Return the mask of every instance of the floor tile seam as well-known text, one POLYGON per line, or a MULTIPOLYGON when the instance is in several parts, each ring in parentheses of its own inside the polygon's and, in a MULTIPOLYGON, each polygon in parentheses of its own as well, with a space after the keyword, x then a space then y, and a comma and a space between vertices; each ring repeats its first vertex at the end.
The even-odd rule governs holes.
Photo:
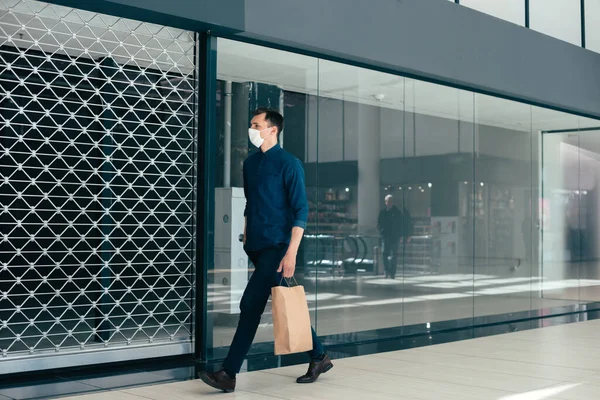
MULTIPOLYGON (((499 373, 505 375, 515 376, 519 376, 537 379, 548 379, 546 378, 542 378, 538 376, 534 376, 526 374, 521 374, 506 372, 495 371, 485 370, 478 369, 477 367, 466 365, 446 365, 427 362, 422 361, 406 360, 389 357, 382 356, 378 355, 379 358, 383 358, 387 360, 394 360, 398 361, 411 362, 426 365, 451 368, 458 367, 470 370, 477 371, 487 372, 492 373, 499 373)), ((579 369, 574 369, 582 372, 594 373, 595 371, 591 370, 579 369)), ((540 365, 547 366, 544 364, 540 364, 524 363, 527 364, 536 365, 540 365)), ((562 382, 567 382, 570 380, 559 380, 562 382)), ((516 362, 525 363, 520 361, 512 361, 516 362)), ((569 368, 567 367, 556 367, 559 368, 569 368)))
MULTIPOLYGON (((289 378, 295 381, 296 378, 285 374, 281 372, 276 372, 280 370, 279 368, 275 368, 273 369, 264 370, 258 371, 252 371, 255 372, 260 373, 268 375, 273 375, 278 377, 282 377, 289 378)), ((338 371, 341 369, 348 369, 353 370, 357 372, 365 372, 363 371, 365 370, 338 364, 337 367, 334 359, 334 369, 331 371, 338 371)), ((293 367, 291 366, 285 366, 287 367, 282 367, 284 368, 293 367)))
MULTIPOLYGON (((529 364, 540 365, 559 367, 575 369, 579 368, 570 367, 562 365, 550 364, 546 363, 542 364, 540 363, 520 360, 510 359, 506 358, 494 357, 488 355, 484 356, 476 355, 469 354, 468 356, 479 358, 492 360, 511 361, 516 361, 529 364)), ((440 354, 452 355, 465 356, 465 353, 445 352, 431 350, 431 353, 440 354)), ((589 371, 600 371, 600 364, 598 370, 592 369, 583 369, 589 371)), ((375 355, 377 354, 372 354, 375 355)))
MULTIPOLYGON (((359 369, 362 371, 372 372, 377 373, 381 373, 386 375, 395 376, 399 376, 429 381, 459 385, 477 387, 489 389, 493 389, 489 387, 485 387, 464 383, 457 383, 452 381, 446 380, 442 380, 430 378, 419 376, 408 375, 405 373, 397 372, 397 373, 381 371, 375 371, 367 369, 359 369)), ((535 377, 530 377, 528 378, 550 381, 554 381, 553 385, 555 384, 569 382, 567 381, 535 377)), ((515 375, 511 374, 499 373, 500 374, 515 376, 523 376, 521 375, 515 375)), ((487 372, 493 373, 495 372, 489 371, 484 371, 487 372)))
POLYGON ((245 389, 236 389, 234 393, 239 394, 243 394, 256 395, 264 397, 271 399, 284 400, 289 400, 289 398, 283 397, 276 397, 272 395, 268 394, 261 393, 257 390, 245 389))
MULTIPOLYGON (((402 377, 438 383, 460 386, 491 390, 504 391, 508 393, 520 393, 520 392, 508 390, 497 389, 489 387, 470 384, 464 383, 458 383, 450 381, 441 380, 423 377, 417 377, 400 373, 394 373, 383 371, 375 371, 367 369, 355 368, 356 369, 363 372, 369 372, 387 375, 391 377, 402 377)), ((552 386, 560 383, 564 383, 563 381, 559 381, 547 379, 546 380, 555 382, 547 386, 552 386)), ((328 382, 339 387, 345 387, 337 382, 336 380, 328 382)))
MULTIPOLYGON (((128 385, 122 385, 108 388, 104 387, 78 380, 70 382, 75 382, 93 387, 101 390, 110 391, 120 391, 130 389, 134 389, 138 387, 148 387, 153 386, 162 385, 184 381, 189 379, 178 380, 180 379, 165 379, 167 380, 162 380, 154 382, 150 382, 128 385)), ((93 377, 89 379, 94 379, 93 377)))
MULTIPOLYGON (((152 397, 148 397, 145 395, 129 392, 129 390, 134 390, 140 388, 146 388, 151 387, 157 385, 149 385, 145 386, 141 386, 129 388, 127 389, 113 391, 116 392, 120 392, 125 393, 129 395, 132 395, 137 396, 141 398, 151 400, 156 400, 152 397)), ((193 379, 198 381, 199 385, 198 384, 199 389, 203 383, 198 379, 193 379)), ((244 392, 242 391, 237 391, 240 392, 244 392)))
MULTIPOLYGON (((596 377, 600 375, 597 373, 587 378, 582 379, 580 378, 574 378, 566 382, 575 384, 573 383, 589 384, 589 382, 592 380, 588 378, 591 378, 596 377), (582 381, 583 379, 583 383, 582 381)), ((600 392, 600 383, 596 384, 590 384, 590 385, 598 388, 598 392, 600 392)))
MULTIPOLYGON (((426 378, 409 376, 402 375, 396 374, 390 374, 383 372, 379 372, 384 374, 396 377, 400 376, 422 380, 430 382, 445 384, 450 384, 459 387, 472 388, 490 390, 501 392, 508 394, 514 394, 520 392, 503 389, 497 389, 488 387, 478 386, 466 384, 444 381, 440 381, 426 378)), ((336 381, 327 382, 332 386, 340 388, 354 389, 355 388, 348 387, 336 381)), ((389 392, 378 391, 378 393, 385 394, 389 395, 389 392)), ((424 397, 418 397, 418 399, 426 400, 430 398, 424 397)), ((324 385, 324 382, 318 382, 318 384, 324 385)), ((416 388, 411 388, 416 390, 416 388)), ((418 394, 415 396, 419 396, 418 394)))
MULTIPOLYGON (((91 385, 79 382, 76 383, 87 386, 91 389, 88 391, 79 391, 71 393, 54 395, 50 397, 46 395, 39 397, 31 397, 25 399, 27 400, 40 400, 55 399, 59 399, 65 397, 80 396, 107 391, 106 389, 101 388, 91 385)), ((12 400, 20 400, 14 397, 6 396, 12 400)), ((5 395, 0 392, 4 397, 5 395)), ((12 389, 18 389, 17 387, 12 389)), ((74 381, 69 381, 72 382, 74 381)))
MULTIPOLYGON (((529 342, 549 344, 558 345, 557 341, 548 341, 548 339, 540 338, 536 339, 532 338, 525 338, 496 335, 495 336, 491 336, 474 339, 472 340, 481 343, 486 343, 495 340, 501 341, 522 342, 529 342), (485 339, 483 340, 477 340, 479 339, 485 339)), ((580 340, 582 339, 592 341, 597 338, 591 337, 571 337, 568 339, 576 339, 580 340)), ((572 343, 568 343, 564 346, 573 346, 576 348, 583 345, 579 345, 572 343)), ((600 347, 600 344, 596 345, 591 347, 600 347)))
POLYGON ((122 393, 126 393, 126 394, 135 396, 140 398, 141 399, 152 400, 156 400, 151 397, 135 393, 129 393, 123 390, 109 390, 109 392, 122 393))
MULTIPOLYGON (((600 350, 600 346, 592 346, 587 349, 582 346, 574 346, 564 345, 557 343, 546 343, 546 347, 550 347, 555 350, 558 347, 565 349, 568 352, 583 352, 586 350, 600 350)), ((516 351, 520 352, 524 349, 507 346, 501 346, 497 345, 495 346, 491 344, 485 347, 475 346, 470 347, 466 345, 455 346, 462 349, 466 346, 470 351, 471 349, 485 351, 489 348, 500 351, 516 351)), ((526 351, 544 352, 549 349, 541 347, 535 346, 527 346, 526 351)), ((600 351, 596 354, 586 352, 586 357, 594 359, 600 359, 600 351)), ((435 352, 440 353, 444 351, 435 351, 438 349, 430 349, 432 348, 423 351, 435 352)), ((380 353, 372 353, 374 355, 380 353)), ((448 346, 444 348, 450 348, 448 346)))
MULTIPOLYGON (((550 397, 543 399, 554 400, 552 399, 561 400, 572 400, 572 398, 561 397, 561 393, 555 394, 550 397)), ((558 384, 552 384, 547 386, 546 386, 528 391, 523 393, 524 394, 529 393, 533 391, 540 391, 554 387, 558 385, 558 384)), ((560 384, 563 385, 568 384, 571 382, 569 381, 567 382, 561 382, 560 384)), ((600 392, 600 387, 598 389, 600 392)))
MULTIPOLYGON (((385 395, 391 395, 387 392, 378 391, 377 389, 359 389, 341 385, 333 382, 316 382, 311 385, 322 386, 327 386, 335 388, 340 388, 345 389, 367 391, 372 394, 373 392, 385 395)), ((251 392, 258 395, 263 396, 270 396, 264 394, 257 390, 252 390, 251 392)), ((427 400, 426 398, 418 397, 414 397, 410 400, 427 400)), ((292 397, 282 398, 283 400, 296 399, 293 394, 292 397)), ((403 397, 398 399, 400 400, 408 399, 409 398, 403 397)))
MULTIPOLYGON (((99 388, 94 387, 99 390, 95 390, 88 392, 80 392, 58 395, 50 397, 46 396, 38 397, 31 397, 24 400, 47 400, 49 399, 56 400, 67 397, 71 398, 76 396, 78 397, 102 393, 117 393, 122 392, 134 396, 141 398, 139 399, 154 400, 152 398, 131 393, 127 393, 121 390, 115 390, 99 388)), ((12 400, 18 400, 17 398, 12 400)))

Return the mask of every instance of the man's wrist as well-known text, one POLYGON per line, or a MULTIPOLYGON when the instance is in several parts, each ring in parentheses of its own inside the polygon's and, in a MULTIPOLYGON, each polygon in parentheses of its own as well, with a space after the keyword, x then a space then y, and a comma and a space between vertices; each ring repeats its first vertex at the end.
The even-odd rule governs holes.
POLYGON ((289 247, 286 253, 286 256, 295 257, 297 256, 297 250, 291 249, 289 247))

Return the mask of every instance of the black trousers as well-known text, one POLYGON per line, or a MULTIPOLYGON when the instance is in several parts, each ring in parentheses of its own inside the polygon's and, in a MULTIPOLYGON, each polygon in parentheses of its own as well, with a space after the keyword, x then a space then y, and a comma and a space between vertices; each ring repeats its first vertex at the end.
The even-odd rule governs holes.
MULTIPOLYGON (((258 251, 251 251, 247 254, 256 268, 250 279, 241 300, 240 308, 241 312, 238 326, 227 356, 223 364, 224 369, 233 373, 238 373, 253 341, 266 305, 270 296, 272 287, 280 285, 287 285, 286 280, 282 278, 282 274, 276 271, 287 250, 288 244, 281 244, 258 251)), ((320 359, 325 351, 314 330, 312 329, 313 350, 307 353, 310 359, 320 359)))
POLYGON ((399 243, 399 239, 395 238, 383 237, 382 244, 382 255, 384 266, 386 276, 395 279, 397 270, 398 253, 399 243))

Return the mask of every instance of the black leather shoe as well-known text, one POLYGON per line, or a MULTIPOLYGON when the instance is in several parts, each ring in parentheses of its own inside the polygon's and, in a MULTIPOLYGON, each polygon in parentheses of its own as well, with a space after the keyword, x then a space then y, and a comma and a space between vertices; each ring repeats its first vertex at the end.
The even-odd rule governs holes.
POLYGON ((205 383, 210 386, 214 388, 222 391, 228 393, 235 391, 236 382, 236 378, 230 378, 228 374, 222 370, 217 372, 210 374, 204 371, 198 373, 199 378, 205 383))
POLYGON ((306 374, 298 378, 297 379, 297 383, 303 384, 308 383, 312 383, 316 382, 320 375, 320 374, 325 373, 332 369, 334 365, 326 354, 322 361, 316 362, 311 360, 308 370, 306 374))

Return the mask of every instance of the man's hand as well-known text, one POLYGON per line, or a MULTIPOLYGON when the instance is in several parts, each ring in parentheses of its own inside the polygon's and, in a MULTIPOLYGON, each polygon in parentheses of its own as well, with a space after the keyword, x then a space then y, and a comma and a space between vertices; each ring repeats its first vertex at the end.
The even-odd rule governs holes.
POLYGON ((281 262, 277 271, 278 273, 283 271, 283 278, 292 278, 295 272, 296 258, 300 243, 303 237, 304 229, 296 226, 292 228, 292 235, 290 243, 285 256, 281 262))
POLYGON ((296 263, 296 256, 288 252, 282 260, 277 271, 279 273, 283 271, 283 277, 287 279, 287 278, 291 278, 294 276, 296 263))

